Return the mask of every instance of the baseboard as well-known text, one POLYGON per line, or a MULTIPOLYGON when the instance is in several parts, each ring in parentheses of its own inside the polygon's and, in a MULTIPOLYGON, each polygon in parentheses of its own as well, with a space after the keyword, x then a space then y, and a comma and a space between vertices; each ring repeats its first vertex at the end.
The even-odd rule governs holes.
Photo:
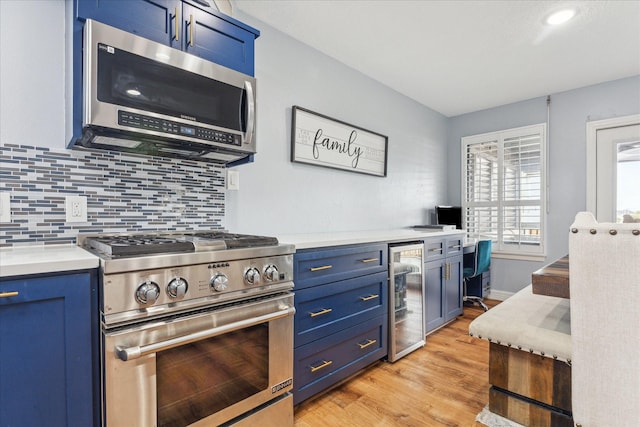
POLYGON ((503 291, 492 289, 486 298, 491 299, 502 301, 504 301, 516 293, 513 292, 503 291))

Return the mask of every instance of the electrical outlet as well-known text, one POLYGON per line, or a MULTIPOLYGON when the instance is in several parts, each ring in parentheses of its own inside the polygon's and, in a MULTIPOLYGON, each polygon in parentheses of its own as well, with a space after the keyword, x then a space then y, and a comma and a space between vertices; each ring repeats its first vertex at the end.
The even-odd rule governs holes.
POLYGON ((66 196, 65 202, 66 222, 87 222, 87 198, 84 196, 66 196))
POLYGON ((0 192, 0 223, 11 223, 10 198, 10 192, 0 192))

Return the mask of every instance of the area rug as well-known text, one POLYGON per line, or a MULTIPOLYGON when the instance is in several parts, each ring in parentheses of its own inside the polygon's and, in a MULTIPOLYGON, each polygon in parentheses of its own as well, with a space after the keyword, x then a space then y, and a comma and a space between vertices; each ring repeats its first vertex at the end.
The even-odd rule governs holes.
POLYGON ((485 425, 489 427, 526 427, 496 414, 495 414, 490 411, 488 405, 483 408, 483 410, 476 416, 476 421, 480 422, 485 425))

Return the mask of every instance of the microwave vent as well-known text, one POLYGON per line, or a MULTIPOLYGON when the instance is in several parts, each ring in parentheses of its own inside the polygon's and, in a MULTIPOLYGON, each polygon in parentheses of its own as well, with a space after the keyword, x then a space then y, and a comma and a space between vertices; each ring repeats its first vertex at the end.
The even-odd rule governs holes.
POLYGON ((115 138, 106 136, 95 136, 94 141, 95 143, 104 145, 122 147, 132 149, 134 149, 140 146, 141 142, 136 140, 115 138))

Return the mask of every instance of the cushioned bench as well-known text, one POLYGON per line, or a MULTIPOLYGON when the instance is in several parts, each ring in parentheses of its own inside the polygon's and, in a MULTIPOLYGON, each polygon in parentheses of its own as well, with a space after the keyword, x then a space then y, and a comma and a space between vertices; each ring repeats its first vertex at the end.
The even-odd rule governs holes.
POLYGON ((571 336, 569 299, 533 294, 530 285, 477 318, 469 326, 469 335, 490 341, 489 382, 491 386, 489 396, 489 408, 492 412, 524 425, 547 426, 572 426, 571 409, 571 336))

